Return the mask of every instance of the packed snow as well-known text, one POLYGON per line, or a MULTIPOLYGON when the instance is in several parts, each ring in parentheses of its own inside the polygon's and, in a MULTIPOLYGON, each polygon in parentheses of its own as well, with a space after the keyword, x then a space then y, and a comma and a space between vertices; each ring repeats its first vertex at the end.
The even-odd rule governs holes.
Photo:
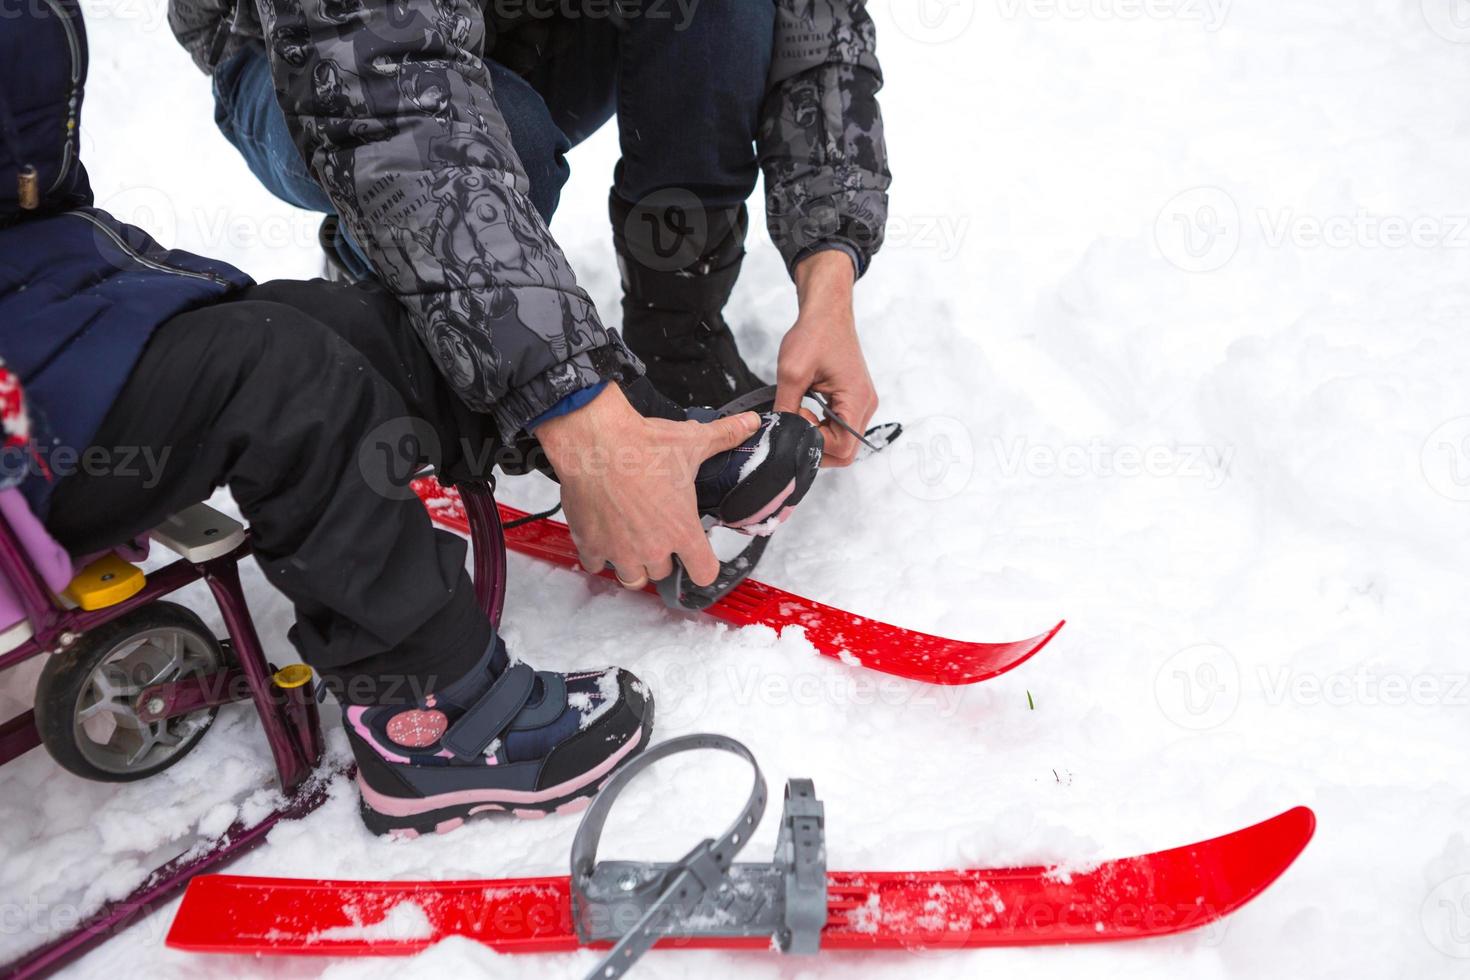
MULTIPOLYGON (((1465 653, 1470 501, 1470 100, 1470 30, 1453 0, 875 0, 894 184, 888 244, 857 291, 857 314, 886 419, 905 422, 902 441, 854 469, 825 473, 761 562, 761 579, 853 611, 953 637, 1012 640, 1070 620, 1051 647, 1016 671, 972 689, 938 691, 817 657, 801 636, 673 617, 653 601, 512 555, 505 633, 515 653, 542 669, 628 666, 656 693, 660 737, 717 730, 749 743, 772 781, 809 775, 825 801, 833 868, 898 869, 1094 861, 1208 838, 1304 803, 1318 811, 1318 837, 1284 878, 1229 920, 1190 934, 1133 944, 784 959, 771 953, 655 952, 639 968, 647 978, 908 977, 1352 978, 1464 976, 1470 956, 1470 786, 1464 778, 1470 679, 1465 653)), ((275 202, 212 127, 209 86, 168 34, 161 0, 87 0, 93 59, 81 140, 99 203, 173 245, 230 259, 260 279, 314 275, 316 217, 275 202)), ((137 884, 149 868, 203 832, 266 812, 273 800, 271 761, 249 709, 227 708, 194 755, 160 777, 124 786, 80 782, 37 751, 0 771, 0 963, 137 884)), ((231 868, 243 873, 375 880, 563 873, 577 818, 476 820, 449 836, 388 843, 363 829, 352 785, 339 780, 328 803, 231 868)), ((596 960, 590 952, 516 960, 454 938, 406 961, 256 960, 191 956, 163 948, 170 906, 68 968, 74 978, 582 976, 596 960)), ((737 760, 706 754, 673 758, 630 788, 603 842, 607 856, 671 859, 725 826, 750 785, 737 760)), ((610 128, 579 149, 554 229, 605 317, 617 320, 617 281, 604 210, 616 142, 610 128)), ((775 251, 758 231, 731 309, 751 362, 768 376, 795 298, 775 251)), ((252 567, 245 569, 253 607, 273 659, 289 660, 288 607, 252 567)), ((555 498, 546 481, 506 480, 506 500, 536 510, 555 498)), ((0 677, 0 712, 21 710, 35 669, 0 677)), ((776 842, 772 815, 746 852, 763 860, 776 842)), ((189 601, 219 627, 205 595, 189 601)))

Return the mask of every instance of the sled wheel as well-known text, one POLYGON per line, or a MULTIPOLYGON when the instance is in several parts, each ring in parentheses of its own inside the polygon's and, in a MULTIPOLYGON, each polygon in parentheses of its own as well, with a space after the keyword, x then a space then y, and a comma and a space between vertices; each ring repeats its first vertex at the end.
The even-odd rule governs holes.
POLYGON ((145 778, 172 766, 195 747, 213 722, 219 708, 204 709, 178 718, 150 723, 139 720, 134 701, 149 686, 222 670, 227 659, 219 641, 193 611, 175 603, 158 600, 85 634, 72 649, 49 658, 38 681, 35 711, 36 725, 44 745, 60 766, 75 774, 95 781, 124 782, 145 778))

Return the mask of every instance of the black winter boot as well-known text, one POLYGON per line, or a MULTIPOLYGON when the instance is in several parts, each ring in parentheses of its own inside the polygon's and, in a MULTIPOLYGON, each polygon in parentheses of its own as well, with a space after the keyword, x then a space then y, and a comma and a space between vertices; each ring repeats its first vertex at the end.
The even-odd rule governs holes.
POLYGON ((610 212, 623 287, 623 339, 645 363, 648 378, 659 391, 684 407, 717 407, 766 384, 748 368, 721 313, 739 275, 748 220, 746 207, 703 211, 703 227, 676 205, 662 208, 635 207, 614 194, 610 195, 610 212), (684 245, 689 257, 674 249, 663 252, 661 239, 684 245))

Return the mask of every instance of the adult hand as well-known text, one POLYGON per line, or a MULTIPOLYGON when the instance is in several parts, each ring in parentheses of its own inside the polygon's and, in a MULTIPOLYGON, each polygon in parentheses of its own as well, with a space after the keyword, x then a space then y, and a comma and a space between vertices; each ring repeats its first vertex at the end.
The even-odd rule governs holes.
POLYGON ((534 431, 561 483, 563 508, 584 567, 595 574, 611 563, 624 587, 639 589, 672 573, 672 557, 677 555, 694 584, 707 586, 716 579, 720 566, 700 523, 693 480, 700 464, 711 455, 735 448, 756 431, 760 423, 756 413, 745 413, 707 423, 644 418, 633 409, 617 385, 612 383, 583 408, 543 423, 534 431))
MULTIPOLYGON (((802 396, 811 389, 824 395, 831 411, 860 433, 868 428, 879 402, 857 335, 852 304, 854 269, 849 254, 837 249, 826 249, 801 260, 794 269, 800 307, 797 321, 784 337, 778 353, 776 411, 801 412, 816 421, 814 415, 800 408, 802 396)), ((821 422, 825 446, 823 466, 847 466, 855 460, 861 442, 829 419, 821 422)))

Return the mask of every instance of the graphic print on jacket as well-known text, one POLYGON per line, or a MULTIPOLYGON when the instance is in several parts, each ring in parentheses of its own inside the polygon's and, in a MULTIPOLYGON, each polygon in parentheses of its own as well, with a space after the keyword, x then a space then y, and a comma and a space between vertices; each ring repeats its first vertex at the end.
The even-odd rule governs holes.
MULTIPOLYGON (((496 102, 481 51, 495 52, 480 3, 469 0, 264 0, 236 5, 228 0, 171 0, 169 23, 204 71, 257 35, 265 39, 271 69, 293 137, 357 243, 410 312, 412 321, 457 393, 472 409, 491 412, 507 440, 566 394, 604 379, 636 377, 642 367, 616 334, 605 327, 528 197, 529 183, 496 102)), ((778 15, 774 60, 757 145, 766 176, 772 235, 789 266, 818 241, 842 242, 865 264, 881 243, 889 180, 875 95, 880 85, 873 27, 860 0, 776 0, 778 15)))

